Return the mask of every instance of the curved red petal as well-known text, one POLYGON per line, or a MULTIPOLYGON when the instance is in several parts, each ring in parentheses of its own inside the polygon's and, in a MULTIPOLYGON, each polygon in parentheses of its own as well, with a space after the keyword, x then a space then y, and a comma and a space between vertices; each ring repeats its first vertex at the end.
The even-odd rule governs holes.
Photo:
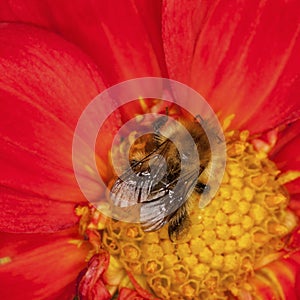
POLYGON ((271 158, 275 157, 278 152, 295 138, 300 134, 300 119, 296 121, 288 124, 287 124, 278 130, 277 140, 275 145, 274 147, 269 154, 271 158))
POLYGON ((179 1, 172 5, 165 1, 165 13, 163 17, 164 47, 166 54, 166 58, 171 77, 189 84, 203 95, 210 103, 216 111, 221 111, 223 117, 233 113, 237 115, 233 122, 233 127, 249 129, 253 132, 260 132, 274 127, 281 123, 294 120, 300 116, 300 104, 295 97, 300 92, 299 71, 300 63, 298 56, 300 49, 299 23, 300 19, 300 7, 296 1, 282 2, 269 1, 224 2, 220 1, 208 2, 204 1, 197 5, 198 1, 192 1, 188 4, 184 1, 179 1))
POLYGON ((129 289, 129 288, 124 287, 120 289, 120 292, 118 296, 118 300, 143 300, 146 298, 141 297, 138 293, 137 291, 129 289))
POLYGON ((78 229, 74 228, 52 234, 13 234, 1 233, 0 259, 6 258, 6 263, 0 265, 0 276, 1 280, 0 291, 0 298, 16 300, 25 299, 53 299, 71 299, 72 295, 75 295, 76 277, 85 264, 85 258, 88 252, 88 248, 84 245, 79 248, 69 241, 79 238, 77 235, 78 229))
POLYGON ((66 0, 61 1, 15 0, 13 1, 1 1, 0 8, 0 20, 7 21, 27 22, 44 27, 58 33, 78 46, 91 56, 100 67, 108 83, 113 84, 117 82, 132 78, 146 76, 160 76, 162 71, 165 67, 161 35, 161 1, 133 0, 120 0, 116 2, 85 0, 70 1, 66 0))
POLYGON ((290 170, 300 170, 300 158, 299 158, 300 136, 298 135, 290 141, 284 146, 273 156, 273 160, 277 163, 280 168, 281 169, 285 171, 290 170))
POLYGON ((103 276, 108 267, 110 258, 108 253, 103 251, 103 252, 94 255, 90 260, 86 269, 81 272, 77 289, 77 292, 81 300, 90 300, 97 299, 108 300, 112 298, 106 287, 105 284, 106 283, 103 276))
MULTIPOLYGON (((297 135, 297 136, 293 138, 287 143, 278 150, 276 154, 274 154, 272 158, 273 160, 281 170, 285 172, 291 170, 296 171, 300 171, 300 158, 299 154, 300 144, 300 139, 299 132, 298 130, 297 135)), ((291 194, 295 194, 300 193, 300 178, 297 179, 292 181, 286 184, 286 186, 291 194)))
POLYGON ((300 248, 300 225, 298 225, 291 234, 287 242, 287 246, 290 251, 299 250, 300 248))
POLYGON ((297 282, 299 277, 300 269, 300 251, 298 251, 288 254, 279 260, 274 262, 263 268, 257 271, 255 278, 253 279, 253 283, 256 287, 258 295, 265 299, 286 299, 297 300, 299 293, 299 286, 297 286, 297 282))
MULTIPOLYGON (((300 218, 300 193, 296 194, 293 194, 290 200, 289 205, 290 209, 300 218)), ((300 190, 299 186, 300 182, 298 180, 297 185, 298 183, 297 187, 293 187, 289 186, 288 188, 293 192, 299 191, 300 190)))
POLYGON ((83 109, 104 86, 92 62, 79 50, 56 35, 31 26, 8 24, 1 24, 0 29, 0 74, 0 92, 1 102, 0 121, 1 133, 0 137, 1 159, 0 183, 2 199, 0 217, 4 221, 0 223, 0 230, 12 232, 46 232, 72 226, 77 219, 73 212, 74 203, 85 200, 78 187, 73 173, 72 160, 72 145, 73 133, 78 119, 83 109))
POLYGON ((139 296, 141 296, 142 299, 151 300, 159 300, 159 299, 154 297, 151 293, 143 288, 134 277, 132 273, 128 272, 127 273, 127 274, 130 280, 137 292, 139 296))

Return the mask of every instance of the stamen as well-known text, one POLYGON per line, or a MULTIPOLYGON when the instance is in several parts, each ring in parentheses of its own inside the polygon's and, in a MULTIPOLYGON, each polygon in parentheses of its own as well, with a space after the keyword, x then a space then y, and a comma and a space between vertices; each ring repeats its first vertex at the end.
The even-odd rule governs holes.
MULTIPOLYGON (((143 275, 155 295, 164 299, 177 299, 187 297, 200 300, 203 295, 208 299, 222 298, 229 294, 236 295, 246 294, 250 295, 254 291, 248 283, 249 279, 255 275, 255 269, 265 258, 278 257, 278 253, 283 249, 285 245, 282 238, 290 233, 297 224, 297 219, 286 209, 288 202, 288 195, 283 186, 286 182, 293 180, 299 176, 300 172, 289 172, 278 176, 279 172, 274 163, 269 160, 264 152, 257 152, 247 140, 249 135, 248 131, 238 132, 231 131, 226 134, 228 154, 227 164, 224 178, 218 193, 210 204, 203 209, 198 208, 198 197, 194 194, 190 216, 192 227, 185 238, 174 243, 169 239, 166 226, 156 232, 142 233, 139 224, 128 224, 117 221, 109 222, 106 228, 106 234, 116 241, 121 250, 118 254, 107 245, 107 250, 123 264, 124 268, 131 272, 136 276, 143 275), (114 235, 117 228, 123 228, 118 235, 114 235), (138 264, 140 268, 132 268, 132 263, 138 264), (167 288, 163 282, 167 283, 167 288)), ((224 128, 228 127, 234 115, 224 121, 224 128)))
MULTIPOLYGON (((192 196, 190 211, 191 228, 184 238, 175 242, 170 241, 167 226, 155 232, 144 232, 140 225, 107 219, 94 208, 85 206, 76 208, 76 212, 81 218, 79 226, 79 233, 88 238, 93 247, 89 255, 97 253, 102 246, 110 253, 112 260, 119 263, 118 267, 131 273, 135 279, 143 282, 143 288, 147 289, 157 297, 164 299, 226 299, 230 297, 251 297, 255 295, 255 290, 249 283, 257 274, 257 269, 281 257, 286 246, 285 242, 298 223, 297 217, 287 209, 289 197, 284 184, 300 177, 300 172, 292 171, 281 174, 274 163, 268 159, 267 155, 263 150, 257 151, 254 146, 247 141, 249 135, 248 131, 239 132, 231 131, 226 133, 227 147, 227 163, 224 177, 217 194, 211 203, 203 209, 198 208, 199 196, 196 192, 192 196)), ((234 116, 230 115, 224 122, 223 128, 228 128, 234 116)), ((130 282, 125 279, 121 282, 123 286, 128 286, 130 282)), ((113 151, 124 151, 122 145, 113 151)), ((272 144, 275 139, 274 134, 269 137, 272 144)), ((1 258, 0 263, 7 262, 8 258, 1 258)), ((79 241, 71 241, 81 247, 79 241)), ((128 139, 133 139, 135 135, 131 135, 128 139)), ((138 145, 142 149, 145 145, 138 145)))

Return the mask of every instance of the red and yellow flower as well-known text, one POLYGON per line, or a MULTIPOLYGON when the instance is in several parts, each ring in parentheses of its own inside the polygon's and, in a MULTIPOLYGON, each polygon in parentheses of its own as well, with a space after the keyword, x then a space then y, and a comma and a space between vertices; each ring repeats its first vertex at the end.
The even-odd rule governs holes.
MULTIPOLYGON (((299 178, 300 164, 299 160, 300 104, 298 97, 300 89, 300 39, 299 34, 300 8, 297 1, 244 1, 240 2, 208 1, 120 1, 116 3, 85 1, 4 1, 0 1, 0 50, 1 144, 0 277, 0 295, 2 299, 70 299, 77 294, 82 299, 109 299, 116 294, 121 299, 147 299, 175 297, 189 299, 211 295, 214 299, 236 297, 240 299, 299 299, 300 293, 299 178), (115 83, 142 76, 153 76, 171 78, 187 84, 204 96, 223 121, 228 146, 228 162, 224 180, 217 196, 223 201, 222 214, 214 215, 216 200, 203 211, 194 210, 192 216, 193 228, 190 239, 175 246, 164 237, 165 231, 145 234, 138 227, 108 220, 87 204, 77 185, 73 172, 71 152, 73 133, 80 114, 86 106, 97 94, 115 83), (219 281, 228 282, 228 290, 220 289, 219 281), (253 176, 240 171, 241 167, 251 169, 253 176), (235 238, 226 237, 226 225, 235 238), (225 278, 230 272, 236 272, 239 276, 225 278), (179 263, 173 260, 179 253, 182 259, 179 263)), ((106 156, 112 139, 120 126, 135 113, 144 113, 154 108, 137 103, 128 109, 117 110, 104 130, 106 139, 96 152, 101 170, 110 179, 110 166, 106 156)))

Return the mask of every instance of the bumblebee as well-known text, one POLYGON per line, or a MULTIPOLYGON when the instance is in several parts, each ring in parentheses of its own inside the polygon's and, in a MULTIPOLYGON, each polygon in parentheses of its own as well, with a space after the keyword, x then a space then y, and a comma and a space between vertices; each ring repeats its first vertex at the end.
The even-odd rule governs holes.
POLYGON ((168 116, 162 116, 153 123, 153 132, 145 135, 137 139, 131 148, 129 154, 129 160, 130 168, 117 178, 111 189, 111 196, 113 204, 117 207, 121 207, 125 209, 139 204, 139 216, 141 225, 144 231, 156 231, 168 224, 168 233, 171 241, 179 240, 187 234, 191 224, 189 216, 189 206, 193 193, 201 194, 209 192, 209 186, 203 180, 201 176, 208 166, 211 160, 211 154, 209 140, 201 124, 197 119, 193 120, 180 119, 168 125, 168 116), (199 159, 197 164, 191 157, 189 149, 195 149, 199 159), (175 139, 187 149, 183 152, 178 148, 174 142, 175 139))

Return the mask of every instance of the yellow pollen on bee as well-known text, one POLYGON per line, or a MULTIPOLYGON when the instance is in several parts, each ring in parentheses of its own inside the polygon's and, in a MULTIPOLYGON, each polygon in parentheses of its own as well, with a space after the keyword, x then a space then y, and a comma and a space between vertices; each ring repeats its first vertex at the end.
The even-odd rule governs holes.
MULTIPOLYGON (((255 296, 255 290, 249 283, 252 276, 256 276, 254 270, 265 263, 269 263, 272 258, 278 257, 285 246, 285 237, 290 234, 297 224, 298 220, 292 212, 288 210, 289 195, 283 185, 299 177, 300 172, 291 171, 281 174, 274 163, 269 160, 265 152, 255 150, 254 146, 247 141, 249 135, 248 131, 238 132, 230 131, 225 133, 227 144, 227 155, 226 168, 223 180, 215 197, 205 208, 201 209, 196 201, 189 206, 191 226, 187 235, 183 239, 172 242, 169 238, 167 226, 155 232, 144 232, 139 224, 130 224, 108 219, 102 235, 102 243, 104 248, 129 272, 137 278, 144 278, 144 287, 156 297, 168 300, 183 299, 206 300, 219 299, 231 299, 245 294, 255 296)), ((83 220, 80 224, 80 233, 94 227, 86 221, 91 220, 96 213, 89 208, 78 208, 76 212, 83 220)), ((234 115, 224 121, 223 128, 227 129, 234 115)), ((93 222, 98 226, 99 217, 95 217, 93 222)), ((141 106, 146 105, 141 98, 141 106)), ((120 147, 117 151, 121 151, 125 147, 120 147)), ((140 150, 145 146, 140 144, 140 150)))

